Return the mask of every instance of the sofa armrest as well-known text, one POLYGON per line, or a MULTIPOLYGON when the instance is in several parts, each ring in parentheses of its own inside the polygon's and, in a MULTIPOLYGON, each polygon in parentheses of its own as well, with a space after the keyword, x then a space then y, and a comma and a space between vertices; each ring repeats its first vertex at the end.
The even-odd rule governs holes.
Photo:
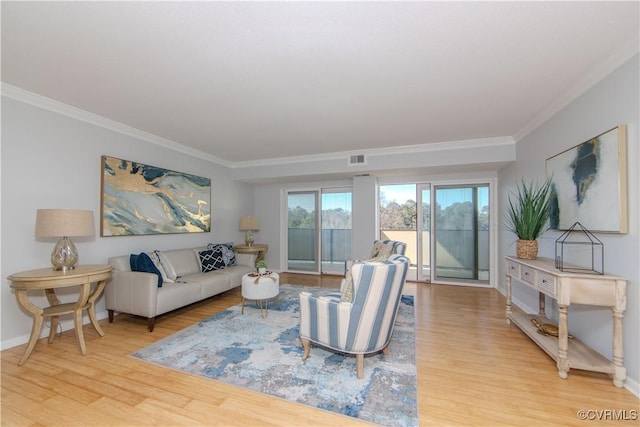
POLYGON ((242 253, 236 253, 236 264, 239 265, 243 265, 255 268, 255 264, 257 256, 256 254, 242 253))
POLYGON ((110 281, 105 288, 105 298, 107 310, 111 310, 152 318, 156 316, 157 310, 158 275, 151 273, 114 270, 110 281))

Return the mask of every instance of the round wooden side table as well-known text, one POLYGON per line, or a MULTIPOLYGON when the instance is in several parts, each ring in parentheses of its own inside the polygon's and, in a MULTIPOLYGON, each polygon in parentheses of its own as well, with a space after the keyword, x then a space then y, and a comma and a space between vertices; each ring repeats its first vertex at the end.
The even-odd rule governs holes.
POLYGON ((256 254, 256 261, 264 260, 266 252, 268 251, 268 244, 254 244, 250 246, 240 244, 236 244, 234 247, 236 253, 243 253, 256 254))
POLYGON ((95 302, 102 293, 107 282, 111 277, 112 266, 108 265, 81 265, 72 270, 64 271, 56 271, 51 268, 46 268, 20 272, 7 276, 16 292, 17 301, 34 318, 30 338, 24 354, 17 365, 23 365, 30 355, 38 339, 45 317, 51 317, 51 323, 48 344, 54 340, 59 321, 59 316, 65 314, 73 314, 74 325, 81 354, 86 354, 86 348, 82 326, 82 311, 86 309, 93 326, 100 336, 105 335, 98 323, 95 311, 95 302), (60 303, 54 290, 73 286, 81 286, 77 302, 67 303, 60 303), (27 291, 44 290, 50 306, 43 308, 37 306, 30 301, 27 291), (91 293, 91 283, 97 283, 95 289, 91 293))

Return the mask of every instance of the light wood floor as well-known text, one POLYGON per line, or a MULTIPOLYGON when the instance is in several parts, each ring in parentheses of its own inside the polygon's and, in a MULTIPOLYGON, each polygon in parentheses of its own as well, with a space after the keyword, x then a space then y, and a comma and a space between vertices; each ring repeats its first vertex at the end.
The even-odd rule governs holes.
MULTIPOLYGON (((153 333, 146 332, 146 319, 123 315, 117 316, 113 324, 101 320, 106 336, 100 338, 89 324, 84 328, 88 354, 83 357, 79 353, 73 330, 64 332, 51 345, 40 339, 25 366, 16 366, 25 346, 19 346, 2 352, 1 424, 9 426, 141 426, 145 425, 192 426, 236 425, 241 426, 281 425, 289 426, 352 425, 362 424, 353 419, 148 364, 127 356, 132 352, 241 301, 238 288, 224 294, 160 317, 153 333)), ((605 425, 604 421, 581 421, 576 414, 580 410, 638 410, 638 400, 628 391, 614 387, 607 375, 572 370, 567 381, 558 377, 554 362, 514 326, 507 326, 504 317, 505 298, 496 291, 489 289, 407 283, 407 293, 415 294, 419 418, 422 426, 468 425, 480 426, 605 425)), ((338 278, 282 274, 280 282, 329 287, 338 286, 338 278)), ((618 422, 607 425, 638 425, 638 421, 618 422)))

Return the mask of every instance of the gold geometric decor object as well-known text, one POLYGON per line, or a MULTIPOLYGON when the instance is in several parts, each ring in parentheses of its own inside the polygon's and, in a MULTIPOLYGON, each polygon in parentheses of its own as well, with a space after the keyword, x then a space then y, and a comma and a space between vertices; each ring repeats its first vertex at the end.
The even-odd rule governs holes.
POLYGON ((603 243, 592 233, 583 226, 580 222, 576 222, 557 239, 555 245, 555 267, 561 271, 566 272, 597 274, 604 275, 604 262, 603 243))

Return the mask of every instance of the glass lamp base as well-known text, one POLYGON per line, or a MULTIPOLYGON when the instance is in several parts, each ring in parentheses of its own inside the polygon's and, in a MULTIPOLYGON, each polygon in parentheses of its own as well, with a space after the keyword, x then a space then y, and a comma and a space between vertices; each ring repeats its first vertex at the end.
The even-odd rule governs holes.
POLYGON ((51 254, 51 263, 53 264, 54 270, 59 271, 59 270, 64 271, 73 270, 78 260, 78 253, 76 248, 72 241, 66 237, 64 237, 58 241, 51 254))
POLYGON ((245 235, 245 242, 246 246, 252 246, 254 242, 254 238, 253 231, 247 231, 245 235))

